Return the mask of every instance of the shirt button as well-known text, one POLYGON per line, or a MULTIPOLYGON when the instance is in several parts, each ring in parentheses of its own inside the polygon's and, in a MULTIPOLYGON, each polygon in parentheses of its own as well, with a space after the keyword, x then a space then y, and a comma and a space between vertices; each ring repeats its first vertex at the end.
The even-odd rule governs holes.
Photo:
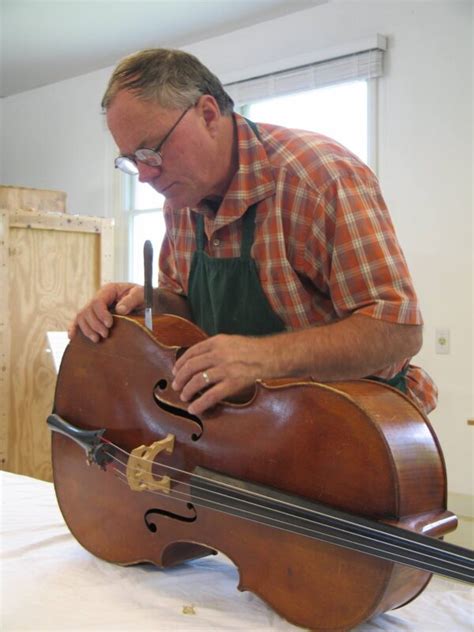
POLYGON ((214 247, 218 247, 219 246, 221 242, 220 239, 216 238, 212 240, 212 244, 214 247))

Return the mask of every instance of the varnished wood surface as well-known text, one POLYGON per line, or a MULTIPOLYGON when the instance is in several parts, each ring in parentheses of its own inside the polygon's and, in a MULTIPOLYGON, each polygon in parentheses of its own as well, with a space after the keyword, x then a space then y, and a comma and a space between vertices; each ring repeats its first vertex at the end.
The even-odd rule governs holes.
MULTIPOLYGON (((188 506, 189 475, 196 465, 275 488, 365 516, 412 526, 435 524, 446 515, 445 469, 439 446, 426 419, 410 401, 388 387, 366 381, 328 385, 292 380, 285 386, 284 379, 260 384, 248 405, 221 404, 200 418, 188 418, 178 411, 186 407, 171 388, 171 370, 180 347, 158 342, 152 334, 128 318, 116 317, 110 337, 96 345, 79 335, 68 349, 56 392, 56 413, 80 428, 107 428, 107 438, 128 451, 142 444, 147 445, 171 432, 177 438, 173 455, 160 455, 157 462, 175 467, 170 497, 133 491, 111 470, 106 472, 86 465, 82 449, 61 435, 53 437, 54 476, 60 507, 73 534, 88 550, 107 560, 129 565, 146 559, 164 567, 182 558, 185 543, 198 546, 187 553, 198 556, 214 548, 228 555, 239 568, 242 588, 254 591, 290 622, 315 630, 348 630, 367 618, 400 605, 415 597, 429 581, 429 573, 414 570, 260 525, 205 508, 188 506), (185 518, 181 520, 165 515, 157 516, 155 534, 145 526, 145 512, 155 507, 185 518)), ((157 332, 178 325, 168 318, 155 328, 157 332)), ((446 530, 455 524, 446 520, 446 530)))

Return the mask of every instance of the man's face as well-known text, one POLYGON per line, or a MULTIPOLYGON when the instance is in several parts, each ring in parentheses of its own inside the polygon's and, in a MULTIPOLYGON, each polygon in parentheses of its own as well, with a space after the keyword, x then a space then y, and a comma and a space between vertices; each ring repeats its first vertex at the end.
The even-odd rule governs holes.
MULTIPOLYGON (((158 192, 164 195, 171 209, 175 210, 187 206, 195 206, 205 197, 218 194, 217 151, 215 126, 209 124, 209 117, 201 106, 202 97, 196 106, 190 108, 164 143, 160 151, 163 163, 157 168, 138 161, 139 181, 148 183, 158 192)), ((184 110, 166 109, 155 103, 140 100, 130 92, 125 90, 118 93, 113 100, 107 112, 107 121, 109 129, 122 155, 131 155, 138 149, 144 148, 153 149, 158 146, 182 114, 184 110)))

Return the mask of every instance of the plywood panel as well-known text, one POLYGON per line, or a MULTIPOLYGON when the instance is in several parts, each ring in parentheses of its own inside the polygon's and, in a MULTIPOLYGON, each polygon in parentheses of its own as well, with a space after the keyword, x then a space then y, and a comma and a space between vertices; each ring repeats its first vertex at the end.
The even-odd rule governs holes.
POLYGON ((0 454, 1 466, 5 468, 6 462, 6 458, 8 438, 10 391, 10 336, 9 285, 9 213, 0 209, 0 454))
POLYGON ((11 336, 10 344, 10 412, 8 444, 7 469, 51 481, 50 444, 50 434, 44 422, 51 411, 56 377, 51 356, 47 351, 46 332, 65 329, 78 310, 98 288, 100 280, 100 234, 58 230, 39 230, 26 227, 10 228, 9 260, 11 336))
MULTIPOLYGON (((89 300, 99 286, 113 279, 113 221, 103 218, 73 215, 61 212, 46 212, 32 209, 0 207, 0 465, 4 469, 48 480, 52 477, 49 450, 50 439, 45 420, 51 409, 56 378, 51 357, 47 352, 46 331, 64 331, 80 307, 89 300)), ((38 196, 49 192, 38 191, 38 196)))
POLYGON ((66 209, 66 193, 61 191, 50 190, 0 185, 0 207, 7 209, 24 209, 44 211, 53 211, 64 212, 66 209))

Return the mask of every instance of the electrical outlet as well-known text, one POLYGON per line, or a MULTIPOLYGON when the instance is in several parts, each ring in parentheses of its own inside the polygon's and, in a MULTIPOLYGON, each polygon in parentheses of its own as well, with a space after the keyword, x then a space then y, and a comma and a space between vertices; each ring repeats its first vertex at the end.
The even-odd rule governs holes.
POLYGON ((450 354, 450 329, 436 329, 435 336, 435 346, 437 354, 450 354))

